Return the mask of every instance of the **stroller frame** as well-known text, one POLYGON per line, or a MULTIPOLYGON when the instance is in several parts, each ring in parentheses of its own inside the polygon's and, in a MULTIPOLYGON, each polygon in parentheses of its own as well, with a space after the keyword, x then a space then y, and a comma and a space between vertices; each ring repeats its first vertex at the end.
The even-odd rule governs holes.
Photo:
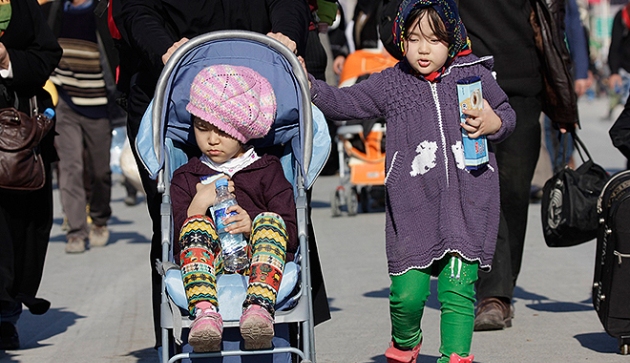
MULTIPOLYGON (((298 341, 303 348, 287 347, 280 347, 267 350, 255 350, 251 351, 237 350, 203 353, 178 353, 169 359, 171 344, 169 331, 178 324, 185 328, 190 327, 192 320, 187 317, 178 316, 178 310, 172 311, 166 289, 165 279, 162 277, 161 312, 162 346, 162 363, 169 363, 184 359, 286 353, 297 354, 303 363, 315 362, 315 348, 310 269, 309 264, 307 202, 304 174, 310 166, 312 151, 313 127, 308 80, 296 56, 277 40, 264 35, 247 31, 220 31, 209 33, 193 38, 177 50, 170 58, 160 76, 155 91, 153 108, 151 112, 153 129, 153 147, 156 153, 157 159, 164 162, 157 175, 158 191, 162 193, 161 212, 161 229, 162 263, 170 262, 170 253, 172 230, 172 210, 170 194, 170 173, 171 167, 169 158, 164 155, 165 146, 161 126, 164 108, 164 99, 170 75, 174 72, 179 61, 191 50, 205 43, 228 39, 248 40, 265 45, 285 58, 292 69, 293 75, 298 84, 300 95, 302 125, 299 126, 302 137, 302 158, 300 166, 296 159, 294 181, 299 247, 299 264, 301 268, 299 280, 299 290, 294 296, 298 303, 289 311, 276 311, 275 323, 297 323, 299 330, 298 341)), ((238 321, 224 321, 224 327, 238 327, 238 321)))

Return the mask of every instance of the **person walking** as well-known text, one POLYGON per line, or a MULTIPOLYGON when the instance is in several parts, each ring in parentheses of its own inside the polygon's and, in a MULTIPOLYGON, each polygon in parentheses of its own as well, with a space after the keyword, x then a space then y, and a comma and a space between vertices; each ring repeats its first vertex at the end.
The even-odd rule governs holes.
POLYGON ((474 359, 470 352, 473 332, 475 291, 478 269, 487 270, 491 267, 499 221, 499 173, 494 153, 489 149, 489 162, 472 171, 466 167, 462 147, 462 130, 472 139, 485 135, 492 142, 502 142, 513 131, 516 119, 507 97, 493 77, 491 56, 481 59, 471 54, 466 30, 458 14, 455 0, 403 0, 396 17, 394 41, 404 54, 402 61, 351 86, 340 88, 332 87, 310 75, 312 101, 331 120, 365 119, 383 117, 387 121, 386 160, 386 252, 391 283, 389 296, 392 340, 385 354, 388 363, 403 363, 416 362, 423 340, 421 322, 425 304, 430 292, 430 279, 432 275, 438 278, 438 299, 441 304, 441 339, 439 363, 470 362, 474 359), (472 76, 479 77, 483 92, 483 109, 464 110, 465 120, 461 120, 457 89, 457 82, 472 76))
MULTIPOLYGON (((628 3, 615 14, 613 21, 611 35, 611 40, 608 52, 608 66, 610 70, 610 75, 608 79, 610 90, 619 96, 618 104, 624 104, 630 92, 630 3, 628 3)), ((609 109, 612 113, 612 109, 615 105, 609 109)))
MULTIPOLYGON (((44 314, 50 308, 50 302, 36 297, 41 282, 53 218, 53 196, 51 163, 58 159, 53 144, 54 128, 44 138, 40 144, 41 155, 44 163, 46 180, 43 187, 33 191, 20 191, 0 189, 0 350, 13 350, 21 348, 17 325, 25 304, 33 314, 44 314)), ((39 110, 54 107, 49 93, 44 90, 43 86, 62 56, 62 50, 46 22, 39 4, 34 0, 2 0, 0 4, 0 95, 0 108, 15 107, 29 115, 31 111, 30 99, 36 95, 39 110)))
MULTIPOLYGON (((516 113, 517 124, 513 134, 500 144, 493 145, 496 155, 500 173, 501 216, 492 271, 480 273, 476 287, 478 301, 475 320, 475 330, 496 330, 511 326, 513 315, 512 298, 521 267, 530 198, 531 183, 540 152, 541 140, 541 128, 539 119, 543 108, 543 74, 548 71, 555 79, 564 77, 563 69, 549 69, 540 57, 535 40, 535 33, 531 23, 534 2, 549 11, 546 3, 541 0, 497 0, 471 1, 463 0, 458 3, 461 17, 467 29, 471 41, 473 54, 480 56, 493 55, 495 62, 496 80, 509 97, 509 102, 516 113)), ((553 26, 564 19, 564 1, 552 1, 553 26)), ((557 95, 555 99, 563 99, 568 114, 577 110, 576 100, 557 95)), ((549 115, 554 123, 565 122, 570 125, 576 120, 560 120, 554 115, 549 115)), ((548 91, 557 94, 561 91, 552 87, 548 91)), ((558 38, 546 39, 558 43, 558 38)), ((553 31, 554 36, 564 33, 553 31)), ((572 80, 567 80, 567 84, 573 84, 572 80)), ((559 126, 564 130, 570 126, 559 126)))
MULTIPOLYGON (((268 35, 280 41, 293 51, 301 55, 305 52, 308 27, 311 16, 306 0, 274 0, 258 1, 238 0, 227 2, 215 0, 173 2, 157 0, 127 0, 122 2, 120 12, 113 15, 124 41, 138 54, 140 61, 136 72, 131 78, 127 109, 128 114, 127 125, 130 143, 134 146, 141 119, 154 93, 158 78, 164 66, 172 54, 189 39, 207 32, 232 29, 249 30, 268 35)), ((161 277, 155 267, 155 260, 161 258, 161 244, 160 213, 161 195, 157 192, 157 182, 151 179, 139 161, 135 148, 132 148, 137 161, 146 197, 147 206, 152 222, 152 233, 150 258, 152 285, 153 314, 157 348, 161 345, 160 330, 160 307, 161 277)))
MULTIPOLYGON (((108 243, 110 233, 106 225, 111 215, 111 186, 110 149, 112 137, 112 119, 117 108, 113 97, 114 77, 117 58, 105 17, 97 17, 94 13, 98 1, 90 0, 66 0, 54 10, 53 30, 65 53, 51 78, 59 93, 59 102, 57 106, 57 133, 55 145, 59 154, 59 178, 60 198, 68 223, 66 253, 82 253, 88 247, 102 247, 108 243), (86 202, 89 207, 89 213, 92 223, 88 226, 86 202), (90 183, 88 197, 85 183, 90 183)), ((120 109, 117 115, 125 115, 120 109)))

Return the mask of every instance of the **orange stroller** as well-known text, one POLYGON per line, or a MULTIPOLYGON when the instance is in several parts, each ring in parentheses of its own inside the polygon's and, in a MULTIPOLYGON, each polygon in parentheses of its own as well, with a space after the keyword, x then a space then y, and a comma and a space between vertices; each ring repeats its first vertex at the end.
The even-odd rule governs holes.
MULTIPOLYGON (((337 129, 336 136, 338 148, 340 184, 331 195, 331 207, 333 216, 340 216, 344 205, 348 215, 352 216, 357 214, 360 205, 362 213, 384 208, 385 150, 385 120, 381 118, 370 120, 351 120, 337 123, 337 129)), ((371 74, 395 65, 398 61, 384 50, 372 49, 363 49, 350 54, 346 60, 340 79, 340 87, 349 86, 367 78, 371 74)))

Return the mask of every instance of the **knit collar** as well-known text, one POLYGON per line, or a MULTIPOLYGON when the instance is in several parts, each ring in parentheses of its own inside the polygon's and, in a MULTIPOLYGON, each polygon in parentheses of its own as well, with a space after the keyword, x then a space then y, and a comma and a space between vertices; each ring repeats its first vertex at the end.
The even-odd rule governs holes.
POLYGON ((405 33, 404 35, 405 22, 412 11, 420 8, 433 7, 437 12, 445 25, 447 33, 452 35, 452 41, 449 45, 447 59, 443 67, 424 78, 432 82, 438 82, 448 67, 456 57, 466 55, 471 53, 470 43, 467 36, 467 32, 458 12, 456 4, 454 0, 403 0, 400 6, 392 29, 394 37, 394 41, 405 55, 404 43, 405 33))
POLYGON ((249 147, 241 156, 231 159, 223 163, 219 164, 214 162, 205 154, 201 155, 200 160, 202 163, 208 166, 212 169, 225 174, 231 177, 236 173, 244 169, 256 161, 260 158, 255 151, 253 147, 249 147))

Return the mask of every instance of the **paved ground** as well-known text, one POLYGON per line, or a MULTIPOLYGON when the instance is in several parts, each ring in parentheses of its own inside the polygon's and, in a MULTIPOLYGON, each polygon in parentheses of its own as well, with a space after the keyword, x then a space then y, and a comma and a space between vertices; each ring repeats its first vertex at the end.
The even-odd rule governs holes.
MULTIPOLYGON (((0 352, 0 363, 16 362, 31 363, 60 362, 76 363, 91 362, 158 362, 153 347, 149 284, 149 221, 144 204, 128 207, 123 204, 124 190, 117 183, 113 193, 112 239, 109 245, 78 255, 66 255, 63 250, 65 238, 61 230, 61 214, 56 191, 55 218, 40 295, 52 301, 52 309, 41 317, 25 312, 18 325, 23 350, 0 352)), ((539 204, 531 204, 523 268, 515 295, 516 318, 513 327, 504 331, 475 333, 473 343, 474 362, 493 363, 516 362, 629 362, 630 357, 618 355, 616 341, 605 333, 591 305, 591 288, 595 242, 565 249, 548 249, 541 236, 539 204)), ((388 284, 384 251, 383 213, 379 212, 334 218, 330 216, 329 196, 338 184, 338 177, 321 177, 313 188, 313 217, 332 310, 332 320, 316 327, 317 361, 321 363, 385 363, 384 352, 389 341, 388 284)), ((600 119, 606 112, 606 99, 590 102, 584 101, 580 104, 583 123, 582 137, 596 162, 613 171, 623 168, 625 160, 610 144, 607 133, 611 123, 600 119)), ((427 305, 423 325, 425 341, 419 363, 436 362, 439 342, 439 304, 433 295, 427 305)))

